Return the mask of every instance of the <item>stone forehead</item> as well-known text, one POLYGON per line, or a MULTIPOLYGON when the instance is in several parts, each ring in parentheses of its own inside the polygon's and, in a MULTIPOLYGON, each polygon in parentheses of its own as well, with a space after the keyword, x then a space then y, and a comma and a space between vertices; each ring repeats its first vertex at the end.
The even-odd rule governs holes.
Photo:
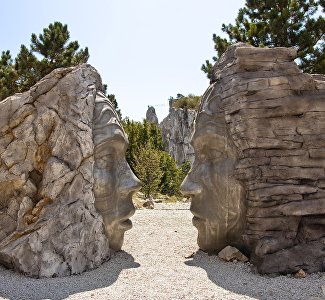
POLYGON ((95 100, 95 107, 93 125, 93 138, 95 147, 104 143, 108 142, 113 139, 118 138, 124 140, 127 144, 127 138, 123 128, 120 123, 120 122, 111 102, 105 97, 103 93, 97 92, 95 100))

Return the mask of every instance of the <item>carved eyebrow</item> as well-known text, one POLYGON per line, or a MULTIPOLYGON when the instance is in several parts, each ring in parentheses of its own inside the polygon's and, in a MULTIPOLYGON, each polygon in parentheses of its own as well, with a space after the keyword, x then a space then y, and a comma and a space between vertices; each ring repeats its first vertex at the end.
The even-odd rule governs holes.
POLYGON ((112 124, 110 125, 105 127, 99 128, 94 128, 93 131, 93 135, 95 147, 102 145, 102 144, 113 143, 114 141, 128 145, 127 137, 125 133, 121 127, 116 124, 116 126, 112 124))
POLYGON ((95 146, 94 150, 95 156, 97 152, 98 153, 101 153, 106 151, 109 152, 115 151, 117 153, 123 153, 126 151, 127 147, 127 142, 122 136, 118 135, 114 135, 114 136, 108 138, 104 141, 98 145, 95 146))
POLYGON ((219 151, 221 151, 226 148, 225 147, 226 141, 226 137, 215 132, 207 132, 203 135, 195 137, 195 135, 192 140, 192 146, 196 149, 200 149, 204 148, 215 149, 219 151))
POLYGON ((127 141, 124 139, 119 135, 116 135, 110 139, 113 141, 111 146, 115 148, 117 150, 121 150, 121 148, 126 150, 128 145, 127 141))

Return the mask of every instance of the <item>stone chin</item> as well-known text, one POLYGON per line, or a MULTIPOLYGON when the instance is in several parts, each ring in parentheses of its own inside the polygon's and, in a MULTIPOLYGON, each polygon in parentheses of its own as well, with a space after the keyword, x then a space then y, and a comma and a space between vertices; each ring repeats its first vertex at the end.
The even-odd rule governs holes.
MULTIPOLYGON (((198 246, 204 251, 211 253, 219 252, 228 245, 236 246, 241 244, 241 236, 244 229, 245 213, 245 207, 244 203, 245 192, 241 184, 232 178, 234 166, 234 160, 227 158, 222 158, 220 161, 216 160, 198 162, 191 172, 182 186, 185 193, 192 196, 191 207, 191 211, 194 216, 193 221, 193 225, 198 229, 198 246)), ((211 153, 213 149, 209 149, 211 153)))
MULTIPOLYGON (((109 242, 109 248, 113 250, 117 251, 121 250, 124 240, 124 235, 126 231, 132 229, 132 223, 130 219, 135 213, 135 209, 133 205, 132 199, 133 191, 126 196, 124 198, 122 193, 122 198, 115 200, 115 203, 119 203, 119 205, 115 207, 115 212, 110 210, 110 213, 102 213, 105 232, 109 242)), ((113 203, 112 199, 107 198, 107 201, 113 203)))
POLYGON ((217 222, 211 222, 194 216, 192 220, 193 225, 197 228, 198 232, 198 236, 197 241, 199 248, 204 251, 210 253, 215 253, 220 251, 228 245, 226 235, 226 230, 222 230, 217 222))
POLYGON ((132 228, 132 224, 131 220, 127 220, 127 221, 117 225, 116 228, 112 228, 107 234, 109 242, 109 246, 111 250, 117 251, 121 250, 124 240, 124 232, 132 228), (126 224, 125 227, 123 223, 127 223, 126 224))
POLYGON ((191 206, 190 210, 193 215, 192 223, 194 227, 198 230, 198 234, 197 241, 199 248, 204 251, 209 253, 213 253, 219 250, 219 247, 222 247, 224 245, 223 241, 227 238, 222 234, 220 234, 220 227, 217 221, 217 216, 215 213, 215 211, 208 207, 208 199, 199 195, 193 195, 191 201, 191 206))
MULTIPOLYGON (((124 240, 124 236, 125 232, 131 229, 132 229, 132 221, 129 219, 127 219, 123 221, 119 221, 116 225, 111 226, 111 231, 110 229, 108 233, 109 245, 110 249, 117 251, 121 250, 124 240)), ((135 210, 136 209, 132 209, 129 214, 128 218, 129 218, 134 214, 135 210)))

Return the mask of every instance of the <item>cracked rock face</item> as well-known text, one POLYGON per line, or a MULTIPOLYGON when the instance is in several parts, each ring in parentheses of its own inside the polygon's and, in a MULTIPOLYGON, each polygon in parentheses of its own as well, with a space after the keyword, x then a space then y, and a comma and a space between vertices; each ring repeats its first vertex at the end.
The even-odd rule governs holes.
POLYGON ((126 226, 121 225, 134 211, 129 202, 129 195, 137 184, 133 184, 133 174, 124 180, 124 189, 115 184, 117 173, 123 170, 127 173, 129 169, 120 159, 122 166, 108 166, 108 162, 114 154, 103 147, 118 149, 123 155, 127 141, 125 135, 109 102, 101 92, 101 79, 96 70, 87 64, 76 67, 55 70, 40 81, 27 92, 9 97, 0 103, 0 213, 0 263, 30 276, 41 277, 62 276, 79 273, 97 267, 110 256, 110 248, 120 248, 126 226), (114 206, 115 211, 109 212, 109 205, 114 206), (103 187, 110 181, 109 188, 103 187), (103 197, 110 204, 104 204, 103 197))
POLYGON ((146 114, 146 120, 151 123, 157 124, 158 126, 158 118, 156 114, 155 108, 152 106, 148 106, 148 108, 146 114))
POLYGON ((194 129, 194 122, 196 115, 196 111, 188 109, 177 109, 172 107, 170 102, 170 108, 168 116, 159 124, 159 128, 160 128, 162 132, 162 136, 164 144, 164 150, 170 154, 174 158, 178 165, 181 165, 185 160, 189 160, 192 164, 194 160, 194 151, 190 143, 191 139, 194 129))
POLYGON ((261 273, 293 273, 302 269, 307 272, 324 271, 325 266, 325 76, 305 74, 301 72, 293 61, 297 52, 292 48, 256 48, 243 44, 237 44, 229 48, 214 67, 211 83, 203 97, 197 118, 192 143, 195 153, 195 161, 192 169, 182 184, 182 189, 185 194, 192 197, 191 211, 194 215, 193 224, 198 228, 198 245, 204 250, 212 252, 220 251, 225 245, 232 245, 244 251, 261 273))

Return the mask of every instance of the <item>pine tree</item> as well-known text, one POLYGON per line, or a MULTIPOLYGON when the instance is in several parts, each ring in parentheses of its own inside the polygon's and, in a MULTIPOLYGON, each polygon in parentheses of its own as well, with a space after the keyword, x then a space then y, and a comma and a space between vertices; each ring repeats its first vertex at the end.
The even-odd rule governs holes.
MULTIPOLYGON (((178 168, 174 159, 167 153, 163 149, 162 133, 156 124, 150 123, 145 120, 142 122, 131 121, 127 118, 122 121, 124 129, 128 136, 129 144, 126 154, 126 159, 133 170, 140 180, 143 176, 144 170, 150 166, 141 169, 139 158, 143 156, 143 153, 150 155, 149 152, 145 152, 144 148, 148 147, 149 144, 155 153, 155 155, 159 157, 159 165, 155 165, 156 172, 161 173, 160 180, 154 191, 169 195, 180 195, 179 191, 181 183, 188 172, 191 164, 187 161, 178 168)), ((151 156, 146 157, 148 158, 141 158, 141 162, 144 161, 150 160, 151 156)))
POLYGON ((178 168, 176 162, 168 153, 161 151, 160 160, 160 167, 163 173, 160 184, 160 191, 162 194, 166 194, 170 196, 174 195, 178 196, 181 195, 180 190, 180 186, 185 177, 189 171, 191 167, 191 163, 187 160, 178 168))
POLYGON ((162 152, 160 156, 160 167, 163 173, 160 184, 160 191, 162 194, 173 195, 178 194, 179 190, 181 173, 180 172, 175 161, 168 153, 164 152, 162 152))
POLYGON ((159 190, 159 186, 161 178, 163 174, 160 168, 160 154, 158 150, 153 147, 149 142, 144 147, 140 148, 136 157, 135 158, 135 170, 136 174, 141 182, 142 186, 141 190, 144 194, 146 198, 153 197, 159 190))
POLYGON ((39 70, 42 77, 46 75, 56 68, 75 66, 81 63, 87 62, 89 58, 88 48, 82 49, 79 50, 79 45, 78 41, 74 41, 68 42, 70 38, 70 33, 67 26, 59 22, 54 22, 53 24, 49 24, 48 28, 43 28, 43 33, 38 36, 33 33, 31 37, 31 52, 36 53, 42 56, 42 60, 40 61, 39 70))
MULTIPOLYGON (((87 62, 89 55, 87 47, 79 50, 79 45, 77 41, 73 41, 69 42, 70 35, 67 26, 55 21, 54 23, 43 29, 43 33, 38 36, 32 33, 31 40, 30 50, 24 45, 22 45, 14 63, 9 51, 3 51, 0 61, 0 101, 16 92, 23 92, 27 90, 43 77, 55 69, 61 67, 66 67, 75 66, 81 63, 87 62)), ((112 101, 116 100, 114 95, 110 95, 112 101)))
MULTIPOLYGON (((297 63, 304 72, 315 73, 325 73, 325 20, 322 14, 317 17, 317 10, 322 9, 323 14, 325 11, 325 0, 267 0, 263 1, 257 0, 246 0, 245 7, 240 9, 234 24, 222 25, 222 31, 228 35, 227 39, 213 34, 213 40, 217 54, 212 60, 216 62, 229 45, 238 42, 245 42, 257 47, 296 47, 298 51, 298 58, 297 63)), ((213 63, 207 60, 201 69, 211 78, 213 63)))
POLYGON ((145 120, 141 122, 132 121, 127 118, 125 118, 122 122, 124 129, 128 136, 129 144, 126 154, 126 158, 130 166, 134 170, 135 163, 135 159, 138 154, 139 149, 148 143, 150 143, 156 150, 161 151, 163 150, 163 146, 162 135, 160 130, 156 124, 150 123, 145 120))
POLYGON ((9 96, 15 93, 17 89, 16 82, 17 78, 17 74, 13 65, 13 61, 9 50, 5 51, 3 51, 1 56, 0 59, 0 100, 4 99, 9 96))
POLYGON ((17 91, 22 92, 27 90, 43 77, 40 68, 40 63, 37 58, 33 54, 25 45, 21 45, 21 48, 15 60, 15 69, 17 73, 18 77, 17 82, 17 91))

